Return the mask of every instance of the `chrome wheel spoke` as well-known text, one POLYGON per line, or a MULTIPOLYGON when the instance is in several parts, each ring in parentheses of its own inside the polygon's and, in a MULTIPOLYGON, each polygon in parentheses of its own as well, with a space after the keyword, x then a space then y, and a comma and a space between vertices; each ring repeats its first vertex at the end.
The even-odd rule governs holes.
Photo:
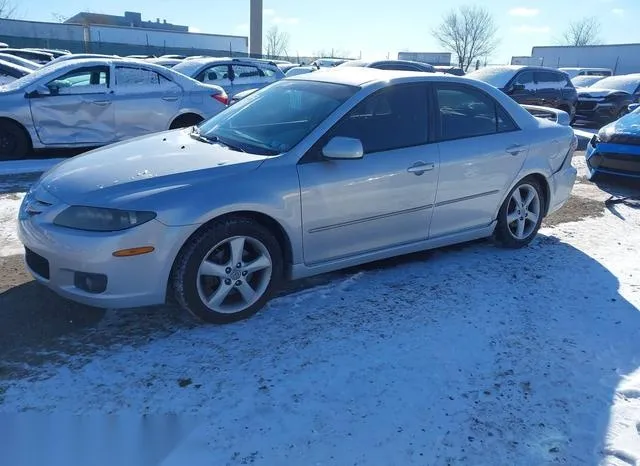
POLYGON ((512 224, 513 222, 518 221, 520 216, 519 215, 516 210, 513 212, 507 215, 507 220, 508 224, 512 224))
POLYGON ((261 255, 256 259, 249 263, 243 266, 243 270, 248 273, 252 273, 269 268, 272 264, 269 258, 263 255, 261 255))
POLYGON ((518 219, 517 223, 516 232, 516 237, 521 240, 524 236, 524 234, 526 223, 524 220, 518 219))
POLYGON ((204 260, 200 266, 198 274, 201 276, 211 276, 215 277, 224 278, 227 276, 226 270, 227 266, 220 265, 207 260, 204 260))
POLYGON ((245 246, 245 237, 236 237, 230 241, 231 259, 232 264, 236 265, 242 263, 242 259, 245 246))
POLYGON ((233 285, 229 285, 222 280, 217 290, 209 298, 207 303, 209 307, 214 308, 220 307, 229 294, 233 288, 233 285))
POLYGON ((246 303, 252 303, 255 298, 256 292, 252 287, 247 281, 242 281, 241 284, 236 287, 242 297, 246 303))
POLYGON ((512 197, 516 204, 519 209, 522 206, 523 202, 520 190, 521 188, 522 187, 518 187, 513 193, 512 197))
POLYGON ((534 190, 532 189, 530 190, 528 190, 527 195, 523 203, 524 208, 527 209, 528 209, 532 201, 536 198, 536 194, 534 190))
POLYGON ((537 213, 529 211, 527 211, 527 215, 526 218, 535 225, 536 224, 537 224, 539 217, 537 213))

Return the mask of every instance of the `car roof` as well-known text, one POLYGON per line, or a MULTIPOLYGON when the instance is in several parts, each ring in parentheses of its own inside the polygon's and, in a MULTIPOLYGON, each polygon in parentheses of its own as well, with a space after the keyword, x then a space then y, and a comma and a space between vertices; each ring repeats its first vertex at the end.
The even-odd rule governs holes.
POLYGON ((376 68, 364 67, 337 67, 329 70, 321 70, 311 73, 293 76, 285 79, 298 80, 305 80, 349 85, 362 87, 404 78, 415 78, 415 80, 440 81, 471 83, 476 86, 477 81, 466 78, 449 75, 442 73, 427 73, 416 71, 381 70, 376 68))

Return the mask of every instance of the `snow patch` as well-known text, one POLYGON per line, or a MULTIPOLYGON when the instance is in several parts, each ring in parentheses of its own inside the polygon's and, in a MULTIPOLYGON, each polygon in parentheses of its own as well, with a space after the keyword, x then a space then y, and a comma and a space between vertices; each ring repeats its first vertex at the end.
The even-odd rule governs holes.
POLYGON ((24 193, 15 193, 10 194, 0 194, 0 257, 3 257, 23 253, 24 249, 17 236, 17 221, 19 209, 24 193))

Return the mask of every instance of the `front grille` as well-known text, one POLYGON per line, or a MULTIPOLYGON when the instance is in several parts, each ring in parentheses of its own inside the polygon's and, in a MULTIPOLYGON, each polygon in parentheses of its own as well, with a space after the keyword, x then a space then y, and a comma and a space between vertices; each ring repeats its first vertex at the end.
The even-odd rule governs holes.
POLYGON ((46 279, 50 279, 49 261, 43 257, 34 252, 27 248, 25 248, 25 254, 26 262, 29 268, 36 274, 46 279))
POLYGON ((640 145, 640 135, 620 134, 615 134, 610 137, 608 142, 610 143, 630 145, 640 145))
POLYGON ((597 104, 597 102, 591 101, 578 101, 577 105, 576 107, 577 111, 590 111, 594 110, 597 104))
POLYGON ((640 156, 636 155, 632 155, 612 153, 602 152, 604 153, 598 153, 589 159, 589 163, 593 168, 605 170, 625 175, 640 175, 640 156))

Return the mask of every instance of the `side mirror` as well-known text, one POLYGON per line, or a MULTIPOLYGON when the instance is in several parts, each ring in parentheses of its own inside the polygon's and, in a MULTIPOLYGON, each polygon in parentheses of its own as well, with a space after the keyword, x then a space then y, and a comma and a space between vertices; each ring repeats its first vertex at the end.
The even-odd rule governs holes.
POLYGON ((37 97, 48 96, 54 94, 54 93, 50 88, 45 85, 38 85, 35 89, 28 93, 28 97, 37 97))
POLYGON ((322 149, 322 154, 325 158, 332 159, 361 159, 364 154, 363 146, 359 139, 338 136, 331 139, 322 149))
POLYGON ((640 103, 633 103, 628 106, 628 111, 631 112, 632 112, 640 108, 640 103))
POLYGON ((525 86, 524 84, 516 83, 511 86, 511 92, 521 92, 525 90, 525 86))

